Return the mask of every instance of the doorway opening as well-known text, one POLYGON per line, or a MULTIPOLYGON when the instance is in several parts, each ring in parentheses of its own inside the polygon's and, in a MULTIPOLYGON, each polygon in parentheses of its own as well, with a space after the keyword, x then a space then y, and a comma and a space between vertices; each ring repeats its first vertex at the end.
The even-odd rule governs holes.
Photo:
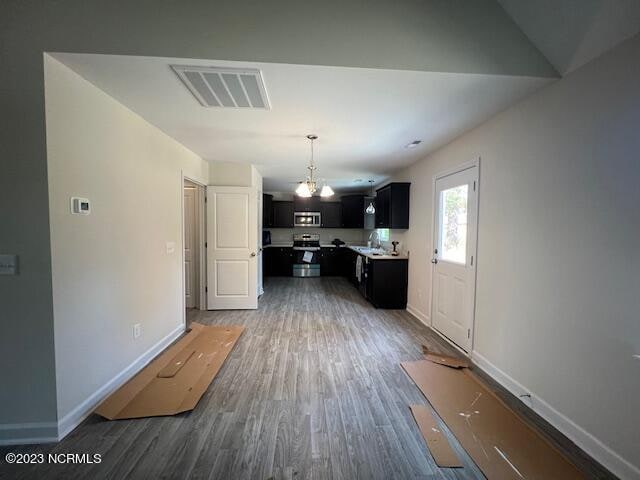
POLYGON ((473 350, 476 279, 478 216, 479 159, 434 177, 434 230, 432 264, 432 276, 431 327, 456 346, 468 354, 473 350))
POLYGON ((183 181, 183 287, 185 314, 185 324, 187 328, 190 321, 191 313, 197 310, 206 310, 206 284, 205 201, 205 186, 185 177, 183 181))

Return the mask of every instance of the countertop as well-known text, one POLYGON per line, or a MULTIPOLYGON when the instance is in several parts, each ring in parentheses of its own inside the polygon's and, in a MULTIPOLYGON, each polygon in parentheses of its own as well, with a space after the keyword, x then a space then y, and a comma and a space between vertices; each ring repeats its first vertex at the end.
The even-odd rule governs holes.
MULTIPOLYGON (((274 247, 293 247, 293 242, 278 242, 263 246, 263 248, 274 247)), ((320 247, 323 248, 334 248, 337 246, 335 245, 330 243, 328 244, 321 244, 320 247)), ((346 245, 342 245, 339 247, 347 247, 348 245, 344 244, 346 245)))
MULTIPOLYGON (((344 244, 337 248, 348 248, 357 253, 371 260, 408 260, 408 255, 402 255, 394 256, 387 254, 378 255, 365 251, 360 250, 368 248, 366 246, 344 244)), ((279 242, 266 245, 262 248, 277 247, 282 247, 289 248, 293 247, 293 242, 279 242)), ((332 244, 321 244, 320 246, 323 248, 336 248, 336 246, 332 244)))
POLYGON ((371 250, 366 247, 362 246, 348 246, 348 248, 365 257, 371 260, 407 260, 409 256, 403 255, 399 255, 395 256, 388 254, 376 254, 365 251, 362 251, 362 249, 371 250))

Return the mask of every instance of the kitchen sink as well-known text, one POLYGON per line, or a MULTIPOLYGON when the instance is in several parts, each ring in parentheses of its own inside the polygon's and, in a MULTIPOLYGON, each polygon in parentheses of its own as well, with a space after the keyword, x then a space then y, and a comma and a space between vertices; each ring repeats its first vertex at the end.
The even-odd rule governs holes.
POLYGON ((384 256, 388 253, 381 248, 373 248, 361 246, 354 246, 353 249, 360 253, 365 254, 377 256, 384 256))

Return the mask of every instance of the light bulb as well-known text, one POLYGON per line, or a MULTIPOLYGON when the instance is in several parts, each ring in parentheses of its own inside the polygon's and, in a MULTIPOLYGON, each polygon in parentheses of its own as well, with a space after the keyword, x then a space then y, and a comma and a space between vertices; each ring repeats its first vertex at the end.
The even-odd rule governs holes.
POLYGON ((322 197, 329 197, 334 195, 334 192, 330 186, 326 185, 325 184, 322 188, 320 195, 322 197))
POLYGON ((311 197, 312 195, 309 186, 306 182, 303 182, 299 184, 299 185, 296 189, 296 194, 301 197, 311 197))
POLYGON ((372 201, 370 203, 366 209, 365 212, 368 214, 374 214, 375 212, 375 208, 372 201))

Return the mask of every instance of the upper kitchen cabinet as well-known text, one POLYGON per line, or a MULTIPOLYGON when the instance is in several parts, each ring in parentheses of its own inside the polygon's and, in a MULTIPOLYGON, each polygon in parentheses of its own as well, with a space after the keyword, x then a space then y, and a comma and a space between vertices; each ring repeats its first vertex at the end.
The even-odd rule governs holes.
POLYGON ((263 194, 263 223, 262 221, 263 228, 269 228, 273 227, 273 195, 267 194, 263 194))
POLYGON ((375 223, 376 228, 405 229, 409 229, 409 213, 410 183, 393 182, 377 190, 376 202, 375 223))
POLYGON ((352 195, 345 195, 341 197, 342 211, 342 228, 364 228, 365 210, 365 196, 361 194, 356 194, 352 195))
POLYGON ((321 226, 324 228, 340 228, 342 225, 342 204, 339 202, 320 202, 321 222, 321 226))
POLYGON ((290 201, 272 201, 273 213, 273 220, 272 227, 277 228, 292 228, 294 221, 294 202, 290 201))
POLYGON ((296 195, 294 198, 294 212, 320 212, 320 197, 316 196, 308 197, 300 197, 296 195))

